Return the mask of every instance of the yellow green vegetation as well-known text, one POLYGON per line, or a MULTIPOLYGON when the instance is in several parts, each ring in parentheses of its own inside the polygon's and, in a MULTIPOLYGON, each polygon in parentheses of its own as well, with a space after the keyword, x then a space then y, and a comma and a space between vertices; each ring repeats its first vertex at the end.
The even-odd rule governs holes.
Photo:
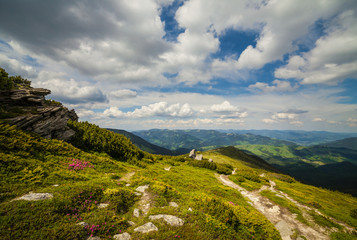
MULTIPOLYGON (((287 176, 272 172, 267 165, 242 154, 237 156, 234 149, 228 148, 203 153, 206 160, 196 161, 181 156, 175 157, 148 154, 137 148, 125 137, 100 128, 94 124, 70 122, 70 125, 77 133, 71 144, 56 140, 43 139, 34 134, 21 131, 5 123, 0 123, 0 239, 85 239, 92 234, 106 240, 117 234, 127 232, 135 239, 281 239, 278 231, 263 215, 250 205, 244 197, 236 190, 220 183, 214 175, 218 173, 230 173, 236 168, 236 174, 231 176, 232 180, 248 190, 255 190, 269 184, 269 180, 274 180, 277 184, 277 188, 302 203, 317 208, 326 215, 344 222, 353 227, 357 225, 356 212, 357 200, 351 196, 304 185, 287 176), (133 230, 150 221, 149 216, 154 214, 169 214, 181 218, 185 223, 181 226, 171 226, 162 221, 153 221, 159 230, 143 234, 133 230), (143 198, 137 194, 136 187, 149 185, 146 202, 150 205, 147 215, 133 216, 133 210, 137 208, 141 209, 143 198), (38 193, 52 193, 54 198, 40 201, 13 200, 31 191, 38 193), (131 178, 121 178, 129 173, 134 173, 131 178), (177 203, 178 207, 169 206, 170 201, 177 203), (81 222, 88 223, 86 227, 77 224, 81 222), (213 163, 207 162, 209 158, 213 159, 213 163), (131 221, 137 223, 133 227, 131 221)), ((262 193, 278 204, 286 207, 293 213, 298 213, 293 206, 266 191, 262 193)), ((335 239, 354 236, 343 233, 343 227, 331 236, 335 239)), ((325 226, 332 223, 313 215, 314 221, 325 226)))

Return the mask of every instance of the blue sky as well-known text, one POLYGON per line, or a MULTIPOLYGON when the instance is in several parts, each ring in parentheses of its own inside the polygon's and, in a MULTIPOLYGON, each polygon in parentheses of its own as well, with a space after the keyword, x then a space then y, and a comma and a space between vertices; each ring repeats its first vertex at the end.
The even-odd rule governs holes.
POLYGON ((34 87, 49 88, 53 93, 48 97, 62 102, 69 108, 74 108, 82 121, 89 121, 100 126, 130 130, 158 128, 181 129, 191 128, 214 129, 282 129, 321 130, 357 133, 357 2, 348 0, 333 1, 287 0, 189 0, 91 1, 87 0, 61 1, 36 0, 29 2, 13 0, 0 3, 0 65, 12 75, 21 75, 32 81, 34 87))

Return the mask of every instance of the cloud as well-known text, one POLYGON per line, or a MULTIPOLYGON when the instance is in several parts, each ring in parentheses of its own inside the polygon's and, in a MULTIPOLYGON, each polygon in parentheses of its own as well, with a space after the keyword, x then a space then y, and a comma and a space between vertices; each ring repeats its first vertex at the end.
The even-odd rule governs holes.
POLYGON ((33 66, 26 64, 23 63, 15 58, 11 58, 5 55, 0 53, 0 66, 6 70, 10 75, 19 75, 25 78, 30 78, 35 77, 37 76, 37 72, 35 68, 33 66))
POLYGON ((301 79, 301 84, 328 84, 337 82, 347 78, 357 78, 357 20, 356 13, 352 10, 347 10, 335 18, 330 27, 326 30, 327 34, 319 38, 316 42, 316 46, 308 52, 304 53, 300 56, 295 55, 290 58, 288 64, 280 68, 275 71, 275 77, 286 79, 291 78, 301 79))
POLYGON ((299 87, 297 85, 293 86, 292 86, 290 82, 286 81, 274 80, 272 83, 272 85, 267 84, 269 83, 259 82, 254 83, 256 84, 249 85, 249 89, 254 91, 255 90, 259 90, 263 92, 290 92, 295 90, 299 87))
POLYGON ((152 76, 152 82, 160 75, 157 71, 149 71, 161 61, 159 56, 172 47, 162 38, 165 34, 164 26, 159 17, 161 6, 158 4, 168 4, 172 1, 160 1, 148 0, 138 4, 133 1, 104 1, 100 2, 78 0, 65 2, 61 1, 51 2, 37 0, 26 3, 14 0, 2 4, 0 11, 0 36, 6 40, 11 40, 31 52, 33 56, 65 62, 69 66, 88 76, 119 79, 123 81, 143 81, 152 76), (9 9, 16 9, 16 15, 9 9), (154 77, 152 72, 157 73, 154 77))
POLYGON ((106 116, 122 118, 138 118, 161 117, 177 117, 182 118, 192 116, 194 113, 189 104, 183 104, 182 107, 179 103, 170 105, 166 102, 160 102, 152 104, 145 106, 140 107, 142 108, 138 108, 131 112, 127 112, 125 113, 115 107, 111 107, 105 110, 103 114, 106 116))
POLYGON ((277 123, 279 122, 273 119, 262 119, 262 122, 269 124, 277 123))
POLYGON ((127 89, 120 89, 122 90, 118 90, 110 92, 110 96, 114 97, 115 98, 121 99, 130 98, 135 98, 137 96, 137 92, 127 89))
POLYGON ((356 127, 357 125, 357 119, 355 118, 348 118, 347 122, 348 124, 348 126, 352 127, 356 127))
POLYGON ((41 87, 46 88, 51 90, 51 95, 49 96, 64 103, 74 104, 81 103, 85 103, 106 102, 107 98, 100 89, 93 86, 83 85, 88 83, 81 84, 73 79, 67 79, 65 73, 51 72, 43 71, 39 73, 39 74, 34 85, 36 87, 41 87))
POLYGON ((223 103, 219 104, 215 104, 210 107, 210 111, 221 118, 242 118, 247 117, 248 114, 245 110, 244 112, 242 111, 238 108, 232 105, 231 105, 229 101, 224 101, 223 103))

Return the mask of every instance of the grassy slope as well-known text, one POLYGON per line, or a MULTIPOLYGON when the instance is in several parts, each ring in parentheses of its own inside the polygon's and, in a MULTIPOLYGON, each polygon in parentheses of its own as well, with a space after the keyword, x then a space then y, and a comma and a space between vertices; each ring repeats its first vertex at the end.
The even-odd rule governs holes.
MULTIPOLYGON (((64 239, 84 239, 91 230, 85 231, 75 223, 82 221, 90 223, 95 235, 107 238, 122 231, 128 231, 134 239, 174 239, 176 235, 186 239, 254 239, 279 239, 276 229, 236 191, 220 184, 214 176, 215 171, 192 166, 179 157, 157 156, 142 158, 140 164, 135 161, 119 161, 104 153, 88 153, 60 141, 42 139, 2 124, 0 130, 0 187, 0 222, 1 226, 0 239, 49 239, 53 238, 64 239), (137 207, 139 198, 133 194, 135 187, 149 183, 154 205, 148 215, 161 213, 172 214, 183 218, 185 222, 184 227, 172 227, 159 222, 154 222, 161 230, 144 235, 135 232, 126 222, 130 219, 140 225, 149 221, 147 217, 137 219, 132 216, 133 207, 137 207), (54 199, 34 202, 20 201, 9 201, 30 191, 54 193, 54 199), (73 157, 88 162, 94 167, 76 171, 68 169, 73 157), (136 171, 128 188, 124 182, 118 182, 118 178, 131 171, 136 171), (96 204, 101 202, 110 203, 109 208, 99 209, 96 204), (177 209, 167 206, 169 201, 175 201, 180 205, 177 209), (97 203, 85 203, 93 198, 97 203), (170 165, 171 171, 163 170, 170 165), (188 211, 189 206, 193 211, 188 211), (58 187, 52 186, 58 183, 58 187)), ((204 158, 212 158, 216 163, 229 164, 238 169, 241 175, 234 176, 242 186, 250 190, 260 188, 270 178, 277 182, 279 189, 294 196, 299 201, 309 205, 312 201, 320 204, 320 210, 328 215, 357 227, 357 220, 350 216, 350 212, 357 204, 357 200, 350 196, 305 185, 296 182, 290 183, 286 181, 289 177, 259 168, 251 168, 251 164, 214 151, 204 153, 204 158), (264 172, 268 177, 258 177, 264 172), (324 200, 333 198, 337 201, 324 200)))

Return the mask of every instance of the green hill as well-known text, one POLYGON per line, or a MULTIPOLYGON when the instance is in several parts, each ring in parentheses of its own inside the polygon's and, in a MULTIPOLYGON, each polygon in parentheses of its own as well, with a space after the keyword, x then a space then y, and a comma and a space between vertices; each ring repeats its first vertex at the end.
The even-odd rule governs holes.
POLYGON ((131 142, 142 150, 153 154, 172 155, 172 156, 176 155, 180 155, 180 153, 175 152, 177 151, 172 151, 168 149, 152 144, 148 142, 142 138, 135 135, 129 132, 124 130, 112 129, 108 128, 110 131, 123 135, 129 139, 130 139, 131 142))
POLYGON ((262 158, 279 170, 288 174, 296 178, 305 183, 313 185, 341 191, 357 196, 357 173, 356 169, 357 165, 357 151, 355 150, 344 148, 337 148, 318 145, 318 146, 305 147, 299 146, 298 147, 284 146, 252 145, 241 145, 237 148, 258 156, 262 158), (343 171, 339 170, 343 167, 343 171))
POLYGON ((331 142, 322 144, 320 145, 324 146, 338 148, 345 148, 355 150, 357 150, 357 137, 352 137, 354 138, 347 138, 331 142))

